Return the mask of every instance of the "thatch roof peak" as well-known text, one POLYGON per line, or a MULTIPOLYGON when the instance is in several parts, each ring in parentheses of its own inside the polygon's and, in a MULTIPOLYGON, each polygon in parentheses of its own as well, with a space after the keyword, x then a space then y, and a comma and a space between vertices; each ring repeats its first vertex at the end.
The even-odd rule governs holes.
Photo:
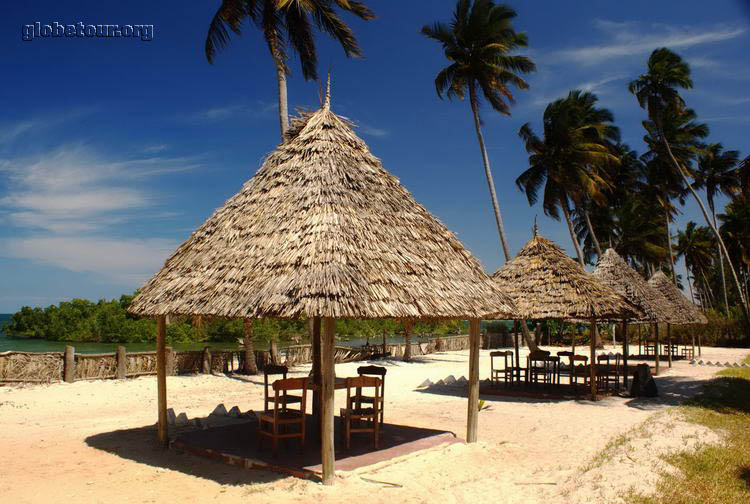
POLYGON ((627 264, 625 260, 612 248, 608 248, 599 260, 596 268, 591 275, 618 293, 640 308, 644 313, 645 317, 632 321, 637 322, 672 322, 679 318, 672 305, 662 294, 651 286, 640 274, 627 264))
POLYGON ((708 322, 705 316, 692 302, 688 300, 672 281, 661 271, 657 271, 648 281, 649 285, 661 293, 671 305, 673 307, 674 319, 668 322, 674 324, 705 324, 708 322))
POLYGON ((179 314, 253 318, 262 317, 293 318, 304 316, 375 318, 472 318, 498 310, 511 317, 516 311, 512 301, 490 280, 478 262, 440 221, 430 214, 370 152, 364 141, 355 134, 349 121, 331 112, 329 97, 327 107, 295 117, 283 143, 267 157, 259 171, 183 243, 133 301, 129 311, 143 315, 179 314))
POLYGON ((631 317, 635 314, 642 316, 638 309, 619 294, 601 283, 589 274, 575 261, 566 255, 558 245, 536 233, 513 260, 508 262, 493 274, 492 278, 498 282, 502 289, 512 297, 524 317, 530 319, 601 319, 631 317))

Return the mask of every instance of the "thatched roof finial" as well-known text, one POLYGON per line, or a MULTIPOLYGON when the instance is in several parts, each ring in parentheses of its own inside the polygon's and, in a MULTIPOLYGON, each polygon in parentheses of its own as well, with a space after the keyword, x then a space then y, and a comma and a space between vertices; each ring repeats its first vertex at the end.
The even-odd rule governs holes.
POLYGON ((535 215, 533 227, 533 237, 537 237, 538 235, 538 229, 537 220, 537 216, 535 215))
POLYGON ((329 70, 328 74, 326 92, 324 100, 323 107, 326 110, 330 110, 330 91, 331 75, 329 70))

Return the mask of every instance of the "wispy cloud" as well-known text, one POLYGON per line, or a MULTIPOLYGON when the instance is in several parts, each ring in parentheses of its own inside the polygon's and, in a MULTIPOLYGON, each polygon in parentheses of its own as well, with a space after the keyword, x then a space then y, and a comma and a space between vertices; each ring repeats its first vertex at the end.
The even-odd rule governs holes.
POLYGON ((40 229, 62 234, 96 230, 128 220, 139 211, 152 206, 156 200, 153 195, 143 189, 139 181, 147 177, 193 169, 201 165, 193 158, 145 157, 121 161, 112 159, 84 145, 69 145, 31 157, 0 160, 0 172, 7 174, 8 193, 0 198, 0 208, 5 210, 7 220, 17 227, 27 229, 40 229))
POLYGON ((165 260, 178 244, 174 241, 162 239, 136 239, 122 240, 98 237, 80 237, 50 236, 48 237, 18 238, 3 241, 0 245, 0 254, 6 257, 26 259, 42 264, 55 266, 76 272, 97 274, 111 279, 119 283, 130 285, 138 285, 142 283, 162 265, 165 260))
POLYGON ((188 117, 187 121, 194 124, 213 123, 244 117, 249 117, 256 118, 267 117, 278 110, 278 104, 260 100, 250 103, 232 104, 214 107, 198 111, 188 117))
POLYGON ((363 123, 358 123, 358 131, 366 135, 377 137, 386 137, 390 135, 390 131, 383 129, 374 127, 363 123))
POLYGON ((682 27, 660 24, 643 25, 631 22, 615 22, 604 20, 596 20, 595 27, 608 35, 608 40, 600 44, 582 47, 569 48, 555 51, 549 55, 548 61, 571 61, 584 65, 594 65, 610 59, 634 56, 646 54, 659 47, 684 48, 728 40, 743 36, 746 32, 746 28, 738 26, 716 25, 707 28, 694 26, 682 27))
POLYGON ((165 144, 151 144, 144 146, 141 150, 141 152, 147 154, 155 154, 166 150, 170 147, 165 144))

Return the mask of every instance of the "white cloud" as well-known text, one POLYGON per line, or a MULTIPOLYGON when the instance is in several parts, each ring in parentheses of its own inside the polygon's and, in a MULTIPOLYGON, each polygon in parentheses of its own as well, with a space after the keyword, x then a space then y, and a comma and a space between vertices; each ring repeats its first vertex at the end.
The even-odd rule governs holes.
POLYGON ((214 107, 196 112, 188 118, 188 122, 200 124, 205 123, 214 123, 241 117, 251 117, 256 118, 267 117, 278 110, 278 104, 261 100, 258 100, 251 104, 232 104, 218 107, 214 107))
POLYGON ((682 27, 660 24, 653 24, 647 27, 630 22, 621 23, 604 20, 597 20, 594 26, 608 35, 609 41, 598 45, 565 49, 551 53, 548 58, 550 62, 559 61, 572 61, 584 65, 594 65, 610 59, 648 54, 658 47, 683 48, 734 39, 745 34, 746 29, 738 26, 715 25, 709 28, 692 26, 682 27))
POLYGON ((199 166, 194 158, 149 157, 126 160, 114 160, 83 145, 71 145, 31 157, 0 160, 0 173, 7 173, 8 189, 6 195, 0 197, 0 208, 4 209, 8 220, 17 227, 27 229, 41 229, 65 234, 101 229, 130 219, 138 212, 155 205, 157 199, 137 182, 147 177, 192 169, 199 166))
POLYGON ((170 147, 169 146, 165 144, 151 144, 142 148, 142 152, 148 154, 154 154, 166 150, 170 147))
POLYGON ((119 239, 92 237, 83 237, 49 236, 51 237, 11 238, 0 243, 0 254, 7 257, 30 260, 41 264, 50 265, 82 273, 95 273, 129 285, 140 285, 162 265, 166 259, 177 247, 178 243, 164 239, 119 239))
POLYGON ((387 130, 373 127, 363 123, 359 123, 358 126, 359 131, 366 135, 377 137, 386 137, 391 133, 387 130))

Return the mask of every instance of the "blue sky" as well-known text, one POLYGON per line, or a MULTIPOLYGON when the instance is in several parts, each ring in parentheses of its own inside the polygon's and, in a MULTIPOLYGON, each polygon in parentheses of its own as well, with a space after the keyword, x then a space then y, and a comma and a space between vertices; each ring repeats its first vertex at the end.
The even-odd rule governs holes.
MULTIPOLYGON (((219 2, 163 2, 39 1, 8 4, 0 21, 0 58, 3 62, 0 134, 0 312, 13 312, 23 305, 44 306, 75 297, 96 299, 133 291, 161 266, 166 256, 249 178, 277 143, 276 85, 272 64, 258 32, 250 27, 209 65, 202 54, 206 28, 219 2), (34 23, 154 24, 154 40, 147 42, 130 38, 21 38, 22 25, 34 23)), ((532 89, 518 93, 511 118, 484 110, 485 135, 513 254, 529 239, 534 215, 539 215, 540 231, 572 252, 565 225, 543 217, 540 208, 531 208, 513 183, 528 161, 516 132, 524 122, 538 127, 545 104, 576 87, 597 93, 601 104, 613 110, 626 142, 640 152, 644 114, 626 88, 643 69, 652 49, 666 45, 683 55, 692 66, 695 88, 684 97, 711 129, 710 139, 748 155, 747 132, 750 122, 750 11, 744 2, 730 0, 666 2, 643 1, 509 2, 519 13, 515 26, 531 40, 528 55, 536 61, 539 70, 528 77, 532 89)), ((418 33, 423 24, 450 19, 453 1, 424 0, 405 2, 369 0, 379 19, 366 23, 349 17, 366 55, 362 60, 347 60, 340 49, 323 36, 318 37, 321 73, 333 69, 333 110, 358 122, 359 132, 387 169, 454 232, 491 272, 501 264, 501 254, 468 103, 438 100, 433 87, 434 75, 446 64, 439 46, 418 33)), ((320 84, 303 80, 295 62, 289 88, 290 107, 318 105, 320 84)), ((700 218, 696 205, 689 200, 677 225, 700 218)))

